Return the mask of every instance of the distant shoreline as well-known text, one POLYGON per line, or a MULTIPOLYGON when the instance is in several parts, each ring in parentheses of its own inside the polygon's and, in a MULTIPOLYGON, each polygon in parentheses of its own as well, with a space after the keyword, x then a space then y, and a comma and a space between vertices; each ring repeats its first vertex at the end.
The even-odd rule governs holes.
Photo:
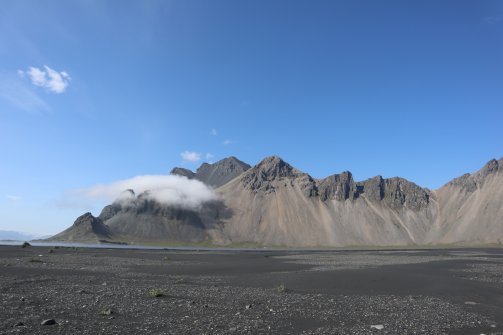
MULTIPOLYGON (((361 251, 391 251, 395 252, 444 250, 497 249, 502 249, 503 245, 476 245, 472 246, 452 245, 416 246, 356 246, 334 247, 308 247, 304 248, 300 247, 268 246, 245 247, 233 246, 201 246, 186 244, 188 245, 147 245, 139 244, 113 243, 108 242, 98 243, 69 242, 55 241, 45 241, 33 240, 28 242, 34 247, 50 247, 73 248, 100 249, 120 249, 143 250, 205 251, 244 252, 276 251, 287 252, 339 252, 352 251, 356 252, 361 251)), ((0 240, 0 246, 20 246, 26 241, 14 240, 0 240)))

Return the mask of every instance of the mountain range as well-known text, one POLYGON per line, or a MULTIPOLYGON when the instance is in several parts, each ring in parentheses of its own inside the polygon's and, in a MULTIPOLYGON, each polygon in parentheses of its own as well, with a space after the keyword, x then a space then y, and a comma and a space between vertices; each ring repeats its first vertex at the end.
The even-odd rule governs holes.
POLYGON ((50 238, 50 240, 92 242, 105 241, 144 243, 209 243, 219 245, 235 243, 250 243, 262 245, 306 247, 447 245, 476 245, 499 244, 503 243, 503 158, 498 161, 493 159, 475 173, 462 175, 436 190, 429 190, 403 178, 385 178, 378 176, 362 181, 355 181, 349 170, 319 180, 295 168, 277 156, 270 156, 252 167, 234 157, 229 157, 212 164, 204 163, 195 172, 182 168, 174 168, 170 174, 200 181, 212 188, 217 195, 215 199, 191 209, 163 204, 148 196, 148 192, 137 194, 131 189, 127 203, 118 200, 105 207, 97 218, 89 212, 78 218, 70 228, 50 238))
POLYGON ((42 235, 27 233, 14 231, 10 231, 0 230, 0 240, 7 241, 28 241, 37 238, 42 238, 42 235))

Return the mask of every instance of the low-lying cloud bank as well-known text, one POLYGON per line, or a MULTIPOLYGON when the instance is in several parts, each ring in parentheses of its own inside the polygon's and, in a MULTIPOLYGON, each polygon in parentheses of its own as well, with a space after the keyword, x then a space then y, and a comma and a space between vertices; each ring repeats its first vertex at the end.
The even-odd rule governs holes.
POLYGON ((202 182, 195 180, 191 180, 183 176, 171 175, 144 175, 118 181, 113 183, 98 185, 78 191, 79 194, 89 199, 103 199, 111 201, 119 201, 124 202, 134 198, 130 192, 123 192, 131 188, 137 195, 147 191, 144 196, 166 205, 172 205, 192 209, 196 209, 206 202, 217 199, 216 193, 202 182))

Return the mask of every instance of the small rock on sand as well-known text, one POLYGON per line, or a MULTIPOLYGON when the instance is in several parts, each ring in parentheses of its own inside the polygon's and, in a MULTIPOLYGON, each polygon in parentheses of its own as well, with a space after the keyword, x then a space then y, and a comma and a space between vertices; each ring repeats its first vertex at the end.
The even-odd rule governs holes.
POLYGON ((53 319, 47 319, 43 321, 42 320, 41 325, 52 325, 56 324, 56 321, 53 319))

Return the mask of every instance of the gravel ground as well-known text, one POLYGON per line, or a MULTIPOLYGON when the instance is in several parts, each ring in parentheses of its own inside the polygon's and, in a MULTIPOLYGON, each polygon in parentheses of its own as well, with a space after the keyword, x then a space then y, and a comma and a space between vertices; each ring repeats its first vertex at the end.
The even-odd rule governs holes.
MULTIPOLYGON (((275 257, 296 264, 306 264, 312 266, 309 271, 331 271, 347 269, 353 269, 374 268, 389 265, 418 264, 439 261, 451 261, 455 260, 474 261, 488 261, 492 259, 488 257, 493 255, 481 252, 462 252, 456 251, 437 254, 429 254, 424 250, 417 251, 372 251, 329 253, 294 254, 275 257)), ((503 268, 496 269, 503 264, 503 256, 501 260, 495 259, 498 264, 494 264, 491 270, 486 270, 482 268, 488 264, 475 264, 471 267, 477 268, 480 266, 481 272, 487 272, 489 271, 501 273, 503 268)), ((466 272, 472 272, 469 268, 466 272)), ((477 270, 472 271, 477 273, 477 270)))
POLYGON ((502 334, 500 313, 503 309, 503 286, 501 280, 486 281, 478 277, 468 278, 461 276, 478 267, 495 269, 501 279, 501 258, 495 255, 489 263, 482 251, 474 255, 445 252, 349 252, 297 253, 231 252, 227 253, 124 250, 71 249, 25 248, 0 246, 0 334, 502 334), (422 288, 412 279, 430 272, 430 280, 419 277, 419 282, 425 281, 428 285, 422 288), (40 325, 46 319, 55 319, 55 325, 40 325), (386 280, 377 282, 380 276, 386 280), (370 289, 374 282, 376 290, 370 289))
POLYGON ((496 263, 489 263, 473 264, 469 264, 467 269, 465 269, 462 271, 465 275, 464 277, 470 280, 474 280, 487 282, 503 284, 503 263, 500 262, 496 263))
POLYGON ((309 271, 330 271, 346 269, 359 269, 384 266, 385 265, 416 264, 436 261, 453 260, 457 257, 449 255, 431 255, 399 254, 395 254, 391 258, 389 252, 378 254, 374 254, 366 252, 354 252, 350 254, 301 254, 295 255, 277 256, 277 258, 296 264, 305 264, 313 266, 309 271))

